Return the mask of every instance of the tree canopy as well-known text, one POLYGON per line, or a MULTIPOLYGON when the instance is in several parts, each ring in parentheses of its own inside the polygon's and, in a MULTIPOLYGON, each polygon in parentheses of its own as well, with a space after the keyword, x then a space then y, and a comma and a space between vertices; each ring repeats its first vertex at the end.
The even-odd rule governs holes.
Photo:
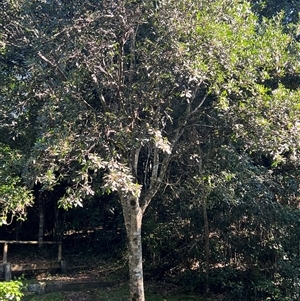
POLYGON ((299 73, 300 67, 297 25, 286 26, 286 19, 293 18, 297 3, 290 3, 285 14, 277 14, 277 7, 272 12, 258 0, 256 7, 247 1, 218 0, 212 1, 109 1, 54 1, 6 1, 2 2, 0 35, 1 47, 0 71, 1 81, 0 111, 1 151, 0 196, 4 220, 9 211, 18 216, 32 201, 32 189, 42 193, 62 187, 57 205, 66 209, 80 206, 104 193, 116 193, 121 204, 128 238, 131 292, 131 300, 144 300, 142 271, 141 238, 142 218, 153 199, 166 199, 161 206, 153 205, 156 211, 166 210, 166 204, 176 207, 176 199, 184 200, 186 219, 193 220, 193 211, 202 211, 206 243, 205 274, 211 273, 209 222, 226 246, 242 223, 250 227, 243 235, 250 237, 254 227, 263 227, 264 243, 276 235, 266 222, 275 219, 260 212, 273 208, 277 215, 288 205, 286 213, 298 209, 299 193, 300 105, 299 73), (214 220, 218 217, 228 223, 221 235, 214 220), (221 214, 230 207, 237 219, 228 220, 221 214))

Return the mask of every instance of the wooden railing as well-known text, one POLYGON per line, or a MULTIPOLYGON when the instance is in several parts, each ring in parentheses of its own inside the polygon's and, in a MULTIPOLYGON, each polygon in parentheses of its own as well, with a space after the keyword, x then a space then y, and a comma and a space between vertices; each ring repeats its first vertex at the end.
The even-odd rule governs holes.
POLYGON ((57 244, 58 246, 58 261, 59 263, 62 259, 62 243, 60 242, 45 241, 41 242, 37 241, 12 241, 0 240, 0 244, 2 243, 4 244, 3 253, 3 263, 6 263, 7 261, 8 248, 8 244, 57 244))
POLYGON ((3 251, 3 259, 2 270, 4 277, 6 281, 11 281, 11 271, 24 271, 37 270, 60 269, 64 273, 66 273, 67 267, 66 262, 62 260, 62 243, 60 242, 45 241, 41 242, 37 241, 12 241, 0 240, 0 244, 4 244, 3 251), (57 262, 38 264, 11 264, 7 262, 8 254, 8 244, 35 244, 39 245, 44 244, 53 244, 51 245, 58 244, 58 253, 57 262))

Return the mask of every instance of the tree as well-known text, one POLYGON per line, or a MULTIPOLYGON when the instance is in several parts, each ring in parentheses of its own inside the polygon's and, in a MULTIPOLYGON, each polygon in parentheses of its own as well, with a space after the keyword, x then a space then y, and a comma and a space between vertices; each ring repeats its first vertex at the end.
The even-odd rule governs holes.
POLYGON ((254 0, 256 1, 252 1, 254 9, 257 12, 261 15, 265 17, 270 18, 275 16, 279 13, 283 11, 285 16, 284 21, 285 24, 293 22, 296 23, 299 21, 298 13, 300 6, 299 7, 299 2, 296 0, 271 1, 269 0, 265 1, 259 0, 254 0))
POLYGON ((22 158, 20 154, 16 151, 11 149, 6 145, 0 143, 0 167, 1 165, 0 175, 0 225, 6 224, 10 223, 13 219, 15 217, 19 219, 24 219, 26 216, 26 208, 32 205, 33 197, 31 192, 24 184, 20 176, 20 167, 22 163, 22 158))
MULTIPOLYGON (((155 4, 141 1, 86 1, 84 7, 80 1, 4 1, 9 9, 1 13, 6 22, 1 32, 6 49, 12 55, 4 64, 6 68, 10 65, 14 67, 5 73, 8 83, 3 100, 4 112, 13 112, 12 107, 17 108, 17 120, 34 128, 28 143, 27 160, 23 167, 23 174, 29 188, 38 182, 44 190, 49 190, 64 182, 65 194, 59 201, 59 205, 66 208, 82 205, 83 201, 102 191, 117 193, 121 202, 128 239, 128 247, 131 300, 144 300, 141 234, 142 218, 152 199, 162 187, 170 168, 170 162, 182 154, 190 151, 183 139, 184 135, 194 127, 198 130, 198 123, 205 114, 204 106, 216 108, 225 116, 237 141, 239 137, 249 137, 244 128, 263 126, 263 131, 267 129, 261 115, 266 110, 271 116, 274 108, 271 104, 278 94, 285 93, 289 106, 293 107, 292 99, 299 95, 286 88, 280 89, 266 88, 264 83, 277 74, 280 78, 287 73, 295 74, 299 67, 296 57, 296 46, 289 34, 283 34, 279 22, 266 20, 263 24, 259 24, 257 18, 251 11, 249 2, 236 1, 233 6, 231 1, 162 1, 155 4), (12 101, 8 106, 5 102, 8 97, 12 101)), ((282 125, 282 139, 277 142, 273 158, 279 158, 285 150, 293 147, 290 143, 284 147, 283 140, 291 131, 281 123, 295 130, 295 138, 300 137, 296 122, 298 108, 295 114, 285 115, 284 120, 271 119, 268 127, 276 129, 282 125)), ((259 133, 255 131, 249 140, 255 146, 263 146, 271 136, 266 134, 262 142, 258 138, 259 133)), ((16 142, 19 146, 21 139, 29 134, 14 126, 11 131, 17 133, 16 142)), ((5 114, 1 117, 10 124, 13 116, 5 114)), ((298 153, 298 145, 296 139, 293 148, 298 153)), ((273 102, 279 110, 281 104, 273 102)))

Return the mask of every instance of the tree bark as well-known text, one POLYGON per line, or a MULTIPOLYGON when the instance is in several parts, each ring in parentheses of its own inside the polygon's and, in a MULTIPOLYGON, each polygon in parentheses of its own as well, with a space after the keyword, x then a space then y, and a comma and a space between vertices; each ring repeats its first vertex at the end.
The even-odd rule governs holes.
POLYGON ((15 235, 17 242, 19 240, 20 226, 20 221, 17 220, 16 222, 16 226, 15 231, 16 237, 15 235))
POLYGON ((198 166, 198 170, 200 178, 200 184, 198 188, 200 188, 200 195, 202 195, 203 201, 201 202, 202 204, 202 208, 204 224, 204 240, 205 262, 205 290, 206 296, 209 292, 210 288, 210 280, 209 276, 210 272, 210 257, 209 234, 209 224, 207 210, 207 198, 209 194, 209 190, 208 186, 204 184, 203 177, 203 160, 202 151, 200 147, 200 142, 199 135, 195 127, 193 127, 192 134, 192 138, 195 142, 196 148, 198 152, 199 157, 198 166))
POLYGON ((127 233, 128 241, 128 251, 129 267, 130 289, 130 301, 145 301, 144 291, 143 274, 142 249, 141 228, 142 222, 143 212, 139 204, 138 199, 133 197, 131 198, 126 197, 122 198, 121 196, 121 203, 122 203, 124 219, 127 233))
POLYGON ((39 208, 39 230, 38 235, 39 249, 41 249, 43 245, 44 226, 44 201, 42 196, 40 194, 38 198, 39 208))
POLYGON ((203 214, 204 224, 204 232, 205 252, 205 290, 206 294, 208 294, 210 290, 209 276, 210 270, 210 256, 209 237, 209 225, 207 213, 207 202, 206 197, 205 197, 202 203, 203 214))

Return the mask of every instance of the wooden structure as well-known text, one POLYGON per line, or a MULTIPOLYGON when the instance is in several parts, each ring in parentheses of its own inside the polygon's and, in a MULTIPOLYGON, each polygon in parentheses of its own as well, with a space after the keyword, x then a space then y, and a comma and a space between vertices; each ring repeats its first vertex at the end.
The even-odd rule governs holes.
POLYGON ((0 244, 4 244, 3 251, 3 259, 2 270, 6 281, 11 281, 11 272, 16 271, 21 271, 19 272, 26 271, 44 270, 55 269, 61 269, 64 274, 66 271, 66 262, 62 261, 62 242, 43 241, 42 244, 57 244, 58 246, 58 251, 57 262, 44 263, 30 264, 12 264, 7 261, 8 255, 8 244, 41 244, 41 242, 37 241, 12 241, 0 240, 0 244))

